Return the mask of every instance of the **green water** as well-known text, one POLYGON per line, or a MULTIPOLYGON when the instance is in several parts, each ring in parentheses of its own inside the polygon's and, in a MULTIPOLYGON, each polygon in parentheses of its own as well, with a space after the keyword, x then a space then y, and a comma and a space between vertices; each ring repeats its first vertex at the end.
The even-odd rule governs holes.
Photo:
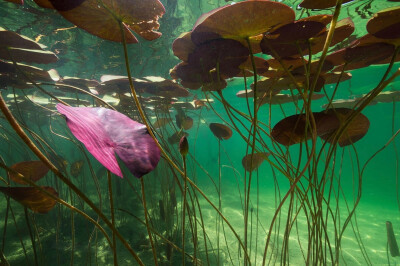
MULTIPOLYGON (((244 89, 243 78, 229 78, 222 95, 229 104, 246 115, 233 120, 238 124, 230 139, 219 141, 208 128, 210 123, 233 124, 217 93, 190 89, 191 96, 168 100, 172 120, 165 128, 153 130, 168 155, 181 170, 183 166, 177 143, 170 144, 167 140, 176 130, 174 101, 192 102, 194 98, 215 100, 206 107, 185 111, 194 121, 193 127, 188 130, 189 154, 187 158, 187 175, 198 187, 189 186, 185 226, 185 265, 262 265, 264 257, 266 265, 279 265, 332 264, 332 260, 341 265, 379 265, 400 264, 400 258, 390 256, 385 221, 392 221, 395 235, 400 242, 400 200, 398 183, 400 178, 400 146, 397 133, 400 128, 400 107, 398 101, 367 106, 362 113, 371 121, 367 134, 353 145, 337 148, 334 159, 325 164, 326 151, 321 153, 322 162, 317 166, 315 178, 321 178, 326 165, 328 179, 325 190, 319 195, 327 199, 320 207, 327 224, 317 226, 321 239, 312 238, 322 250, 316 251, 308 246, 311 233, 311 212, 301 199, 304 195, 315 209, 316 200, 310 191, 289 196, 282 205, 270 230, 275 212, 289 190, 295 176, 286 176, 279 156, 263 162, 257 171, 252 171, 248 211, 247 242, 248 262, 240 244, 245 242, 245 194, 248 190, 249 173, 242 167, 242 158, 251 152, 252 139, 247 130, 251 127, 246 99, 236 97, 237 92, 244 89), (355 203, 357 207, 341 237, 341 248, 336 250, 337 230, 341 230, 355 203), (268 234, 271 233, 268 251, 264 254, 268 234), (221 214, 227 219, 224 223, 216 211, 220 206, 221 214), (291 233, 285 236, 285 228, 291 226, 291 233)), ((0 265, 66 265, 114 265, 113 250, 101 231, 81 215, 58 203, 48 214, 37 214, 4 195, 0 195, 0 265)), ((108 41, 92 35, 67 21, 57 11, 40 8, 32 1, 26 0, 23 6, 0 0, 0 27, 34 39, 43 44, 60 58, 56 63, 37 66, 47 70, 55 68, 62 77, 76 77, 100 81, 102 75, 127 75, 122 43, 108 41)), ((19 89, 6 84, 0 91, 18 122, 22 124, 31 139, 72 183, 97 206, 111 222, 111 214, 106 170, 72 134, 53 106, 41 103, 15 104, 16 99, 51 98, 36 88, 19 89), (72 173, 71 164, 81 159, 84 163, 75 177, 72 173), (40 106, 50 107, 45 111, 40 106)), ((163 156, 155 170, 143 177, 151 234, 159 265, 182 265, 182 176, 163 156)), ((161 37, 150 42, 138 37, 140 43, 127 45, 132 77, 159 76, 170 80, 169 70, 181 61, 173 54, 172 43, 181 33, 190 31, 198 18, 204 13, 232 2, 219 0, 159 0, 165 6, 166 14, 159 20, 161 37)), ((114 199, 115 227, 145 265, 154 265, 152 247, 146 227, 140 180, 134 177, 121 162, 124 179, 111 175, 114 199)), ((339 84, 335 99, 346 99, 358 97, 374 89, 380 82, 388 66, 384 64, 350 71, 352 78, 339 84)), ((18 162, 38 159, 0 113, 0 159, 3 165, 10 166, 18 162)), ((366 23, 376 12, 389 7, 399 7, 399 2, 379 0, 357 0, 342 6, 339 19, 350 17, 355 25, 354 37, 366 35, 366 23)), ((50 171, 38 184, 55 188, 60 199, 81 210, 100 224, 112 241, 113 234, 110 228, 82 198, 50 171)), ((258 111, 259 126, 266 132, 282 119, 298 112, 292 103, 278 105, 262 105, 258 111)), ((275 151, 282 149, 301 170, 307 161, 306 148, 311 147, 311 142, 286 147, 273 141, 266 134, 260 133, 264 145, 257 144, 260 151, 267 151, 265 147, 274 147, 275 151)), ((118 265, 139 265, 137 261, 118 238, 116 243, 118 265)), ((295 10, 297 19, 308 15, 333 14, 335 9, 302 11, 297 5, 302 1, 288 0, 282 2, 295 10)), ((167 115, 156 109, 144 109, 150 122, 167 115)), ((312 110, 319 113, 328 102, 327 97, 312 102, 312 110)), ((1 186, 19 186, 9 181, 7 171, 0 167, 1 186)), ((88 100, 95 104, 90 96, 76 92, 69 92, 63 96, 88 100)), ((385 91, 400 91, 400 80, 399 76, 386 87, 385 91)), ((308 186, 309 167, 300 181, 301 186, 308 186)), ((135 109, 134 119, 139 120, 132 97, 129 114, 135 109)), ((52 86, 45 86, 47 91, 55 95, 60 92, 52 86)), ((324 89, 331 94, 336 84, 329 84, 324 89)), ((400 66, 397 61, 389 74, 389 78, 400 66)), ((321 149, 322 141, 317 137, 316 150, 321 149)), ((249 108, 253 111, 253 98, 249 98, 249 108)), ((117 111, 124 112, 121 107, 116 105, 117 111)), ((248 85, 254 80, 249 76, 248 85)))

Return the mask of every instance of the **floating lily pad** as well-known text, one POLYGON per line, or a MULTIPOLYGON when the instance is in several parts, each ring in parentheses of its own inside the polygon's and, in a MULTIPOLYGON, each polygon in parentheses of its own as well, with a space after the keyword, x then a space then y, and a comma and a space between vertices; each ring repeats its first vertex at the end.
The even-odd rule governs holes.
POLYGON ((212 69, 216 69, 222 75, 228 77, 232 77, 236 75, 240 71, 239 66, 248 59, 249 55, 249 50, 239 42, 234 40, 224 39, 217 39, 202 44, 196 47, 193 52, 188 55, 188 63, 191 65, 199 66, 204 72, 208 72, 212 69))
MULTIPOLYGON (((345 40, 349 37, 351 36, 355 29, 355 26, 351 18, 345 18, 337 22, 330 45, 330 47, 331 47, 345 40)), ((327 29, 325 31, 310 39, 311 49, 311 54, 315 54, 320 52, 322 51, 325 44, 328 33, 327 29)), ((303 52, 305 54, 309 54, 309 53, 308 49, 304 49, 303 52)))
POLYGON ((179 97, 187 97, 191 94, 187 90, 175 82, 161 77, 149 76, 139 79, 135 79, 134 84, 135 88, 142 92, 151 94, 168 98, 179 97))
POLYGON ((210 90, 210 88, 213 90, 221 90, 226 87, 227 84, 224 77, 221 76, 221 73, 218 77, 216 69, 212 69, 208 71, 204 71, 199 65, 189 64, 185 62, 181 62, 173 68, 170 72, 171 77, 174 79, 181 79, 181 85, 187 88, 191 89, 196 90, 202 87, 205 90, 210 90))
MULTIPOLYGON (((41 161, 23 161, 25 162, 20 162, 15 164, 11 166, 11 170, 12 169, 21 174, 27 179, 31 180, 31 181, 35 182, 39 180, 46 175, 49 170, 49 168, 41 161)), ((21 184, 29 184, 26 182, 17 175, 12 172, 10 172, 10 178, 15 182, 21 184)))
POLYGON ((313 37, 317 36, 321 31, 325 30, 326 24, 317 21, 307 20, 300 20, 293 22, 289 23, 265 35, 260 44, 263 53, 282 58, 287 57, 303 54, 302 51, 307 49, 308 45, 307 41, 313 37))
MULTIPOLYGON (((393 7, 391 8, 385 9, 377 13, 368 21, 367 26, 367 31, 376 37, 384 39, 396 39, 400 38, 400 7, 393 7)), ((398 42, 400 43, 400 39, 398 42)))
POLYGON ((115 156, 115 152, 135 177, 139 178, 151 171, 156 167, 160 158, 160 150, 148 132, 146 126, 130 119, 130 118, 116 111, 103 108, 77 107, 69 107, 61 104, 57 104, 57 110, 61 113, 66 116, 67 124, 71 131, 77 139, 81 141, 92 155, 105 167, 118 176, 123 177, 115 156))
POLYGON ((227 126, 223 124, 217 123, 210 123, 209 127, 213 134, 220 140, 228 140, 232 135, 232 130, 227 126))
POLYGON ((336 67, 333 71, 351 70, 366 67, 373 64, 378 63, 384 60, 393 55, 395 49, 394 45, 382 42, 377 43, 359 44, 339 50, 327 56, 326 59, 333 63, 335 65, 344 65, 341 67, 336 67))
POLYGON ((100 2, 96 0, 79 0, 73 1, 49 0, 63 17, 79 27, 98 37, 111 41, 122 42, 122 38, 119 23, 122 23, 126 36, 127 43, 137 43, 138 41, 131 31, 133 31, 142 37, 147 40, 153 40, 160 37, 161 33, 154 31, 159 28, 158 18, 165 14, 165 9, 159 0, 104 0, 100 2))
POLYGON ((1 27, 0 28, 0 37, 1 41, 0 44, 0 48, 9 47, 28 49, 37 50, 42 50, 46 47, 45 46, 40 44, 29 38, 12 31, 9 31, 1 27))
MULTIPOLYGON (((301 7, 309 9, 324 9, 329 8, 337 6, 336 5, 337 0, 304 0, 298 5, 301 7)), ((342 4, 353 1, 355 0, 343 0, 342 4)))
MULTIPOLYGON (((13 199, 17 201, 26 207, 37 213, 47 213, 56 205, 56 201, 47 195, 39 189, 34 187, 0 187, 0 191, 5 194, 9 196, 13 199)), ((53 195, 58 197, 58 193, 54 189, 50 187, 40 187, 44 190, 53 195)))
POLYGON ((188 59, 188 55, 193 52, 196 46, 194 44, 191 39, 191 32, 185 32, 187 33, 183 33, 176 39, 175 39, 172 45, 172 49, 175 56, 177 56, 180 60, 185 61, 189 60, 188 59))
MULTIPOLYGON (((193 41, 193 35, 204 33, 213 33, 227 39, 239 39, 243 40, 252 36, 258 35, 293 21, 295 17, 294 11, 289 6, 276 2, 261 0, 254 0, 252 1, 245 1, 224 6, 213 10, 203 15, 198 19, 193 28, 192 39, 193 41)), ((201 41, 206 41, 203 37, 201 41)), ((211 37, 207 39, 215 39, 211 37)))
POLYGON ((307 139, 311 138, 311 134, 309 130, 307 135, 306 132, 306 117, 303 113, 299 115, 293 115, 285 118, 278 122, 273 128, 271 132, 271 136, 274 140, 283 145, 288 146, 302 142, 307 139))
MULTIPOLYGON (((352 120, 347 128, 339 139, 338 142, 341 147, 353 144, 365 136, 368 131, 370 123, 367 117, 360 113, 352 120)), ((329 142, 332 142, 337 131, 344 124, 354 110, 347 108, 336 108, 334 109, 329 109, 325 111, 325 114, 335 116, 339 123, 339 126, 334 130, 325 134, 318 135, 323 139, 329 142)))
POLYGON ((337 84, 338 82, 342 82, 348 80, 352 78, 352 74, 348 72, 343 72, 345 73, 339 72, 329 72, 331 73, 326 73, 322 76, 325 80, 325 84, 337 84))
MULTIPOLYGON (((296 115, 288 116, 277 123, 272 129, 271 136, 274 140, 283 145, 288 146, 306 141, 312 137, 312 133, 309 126, 307 126, 306 114, 298 114, 296 115)), ((324 135, 332 132, 339 127, 339 123, 335 116, 326 113, 320 112, 321 113, 315 112, 313 114, 316 125, 316 130, 317 136, 324 135)))
POLYGON ((31 79, 35 81, 39 81, 52 82, 59 81, 60 77, 57 71, 53 69, 48 71, 44 70, 40 68, 20 63, 17 63, 18 70, 13 63, 0 60, 0 73, 17 75, 18 79, 24 80, 27 82, 29 81, 25 76, 26 75, 31 79), (22 74, 21 71, 26 74, 25 75, 22 74))
MULTIPOLYGON (((254 56, 254 64, 255 62, 256 72, 257 74, 262 76, 264 74, 268 72, 269 66, 268 61, 260 57, 254 56)), ((253 68, 252 63, 250 55, 247 60, 238 67, 243 70, 250 71, 252 74, 253 72, 253 68)))
POLYGON ((45 64, 54 63, 58 61, 58 57, 52 52, 48 51, 36 50, 24 49, 20 48, 8 47, 9 48, 0 49, 0 58, 6 60, 18 62, 45 64))
POLYGON ((400 91, 386 91, 379 93, 374 99, 374 101, 384 103, 392 103, 398 101, 400 101, 400 91))

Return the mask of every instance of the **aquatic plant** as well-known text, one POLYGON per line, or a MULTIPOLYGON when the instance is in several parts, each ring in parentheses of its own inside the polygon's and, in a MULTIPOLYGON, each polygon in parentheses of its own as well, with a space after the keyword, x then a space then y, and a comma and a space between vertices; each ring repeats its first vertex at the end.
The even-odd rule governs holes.
POLYGON ((0 40, 0 170, 1 191, 5 196, 0 202, 2 241, 0 248, 0 264, 101 264, 176 265, 369 264, 381 264, 395 260, 399 253, 393 227, 397 228, 398 220, 384 217, 387 233, 367 234, 360 221, 359 205, 366 196, 365 185, 382 163, 392 163, 397 172, 380 178, 391 181, 392 186, 379 183, 383 190, 394 192, 400 210, 397 137, 400 133, 397 114, 400 38, 400 7, 387 2, 381 11, 369 1, 290 1, 246 0, 224 5, 218 1, 164 1, 166 8, 157 0, 94 0, 62 1, 54 0, 16 1, 0 2, 0 9, 13 17, 28 14, 24 20, 0 18, 0 40), (370 251, 370 238, 385 240, 379 249, 387 258, 370 251), (373 113, 387 103, 391 103, 391 120, 386 122, 389 112, 373 113), (372 69, 376 78, 364 76, 360 79, 360 69, 372 69), (369 80, 364 89, 354 85, 362 79, 369 80), (389 152, 387 159, 376 162, 376 158, 389 152), (380 135, 373 136, 380 124, 390 125, 379 129, 380 135), (347 252, 348 248, 358 254, 357 260, 347 252), (184 4, 187 9, 196 5, 192 12, 182 11, 184 4), (24 254, 18 257, 13 255, 22 249, 24 254))

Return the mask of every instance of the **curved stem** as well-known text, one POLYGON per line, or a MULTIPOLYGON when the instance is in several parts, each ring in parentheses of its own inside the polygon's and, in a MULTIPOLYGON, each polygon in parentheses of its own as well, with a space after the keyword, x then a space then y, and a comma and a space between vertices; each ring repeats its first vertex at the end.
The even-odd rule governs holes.
MULTIPOLYGON (((176 163, 174 163, 160 144, 156 138, 147 120, 140 103, 133 85, 132 77, 130 72, 129 61, 127 50, 127 47, 125 33, 123 27, 122 22, 120 22, 120 27, 121 33, 123 37, 123 43, 125 60, 130 87, 135 103, 138 109, 140 115, 149 133, 162 153, 164 159, 169 163, 171 167, 175 169, 184 177, 184 172, 178 167, 176 163)), ((186 177, 187 181, 192 185, 213 208, 222 218, 227 224, 238 240, 240 245, 243 249, 247 260, 250 261, 250 260, 243 244, 238 235, 232 226, 226 218, 222 214, 218 209, 208 198, 202 191, 199 187, 196 186, 192 180, 188 177, 186 177)))
POLYGON ((8 108, 0 91, 0 109, 3 113, 7 120, 19 136, 32 151, 52 172, 63 182, 69 187, 85 202, 90 206, 93 210, 109 227, 117 236, 131 254, 140 265, 144 265, 143 263, 136 253, 132 249, 129 244, 115 228, 109 220, 105 216, 87 196, 82 192, 66 177, 60 172, 58 168, 51 163, 51 162, 37 147, 29 138, 20 126, 8 108))

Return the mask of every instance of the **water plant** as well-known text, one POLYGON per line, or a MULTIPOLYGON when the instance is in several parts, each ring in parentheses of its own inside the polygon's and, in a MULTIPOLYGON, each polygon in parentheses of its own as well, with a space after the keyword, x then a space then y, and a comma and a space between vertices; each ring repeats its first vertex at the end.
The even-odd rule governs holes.
MULTIPOLYGON (((2 237, 0 259, 2 265, 17 264, 69 264, 208 265, 336 264, 380 264, 383 258, 370 253, 357 212, 364 196, 365 184, 378 156, 390 150, 390 159, 397 172, 388 178, 393 185, 382 189, 394 191, 400 209, 397 138, 400 132, 396 112, 400 56, 399 7, 387 2, 388 9, 379 10, 358 1, 292 1, 246 0, 224 5, 219 1, 99 0, 35 0, 31 1, 3 1, 0 5, 1 11, 47 15, 53 31, 37 34, 44 16, 38 16, 28 31, 25 26, 14 26, 5 18, 0 19, 0 103, 0 168, 0 191, 4 196, 0 202, 2 237), (376 137, 370 137, 378 122, 367 108, 392 103, 391 127, 376 137), (377 69, 376 78, 362 91, 351 83, 362 68, 377 69), (194 1, 199 7, 194 18, 179 9, 185 4, 190 7, 194 1), (350 236, 357 258, 347 252, 350 236), (24 250, 19 257, 11 255, 18 249, 24 250), (168 29, 161 35, 159 27, 168 29), (49 47, 39 44, 42 39, 49 47), (338 100, 350 95, 350 99, 338 100)), ((380 250, 385 250, 389 261, 399 254, 392 222, 386 222, 387 240, 380 250)))

